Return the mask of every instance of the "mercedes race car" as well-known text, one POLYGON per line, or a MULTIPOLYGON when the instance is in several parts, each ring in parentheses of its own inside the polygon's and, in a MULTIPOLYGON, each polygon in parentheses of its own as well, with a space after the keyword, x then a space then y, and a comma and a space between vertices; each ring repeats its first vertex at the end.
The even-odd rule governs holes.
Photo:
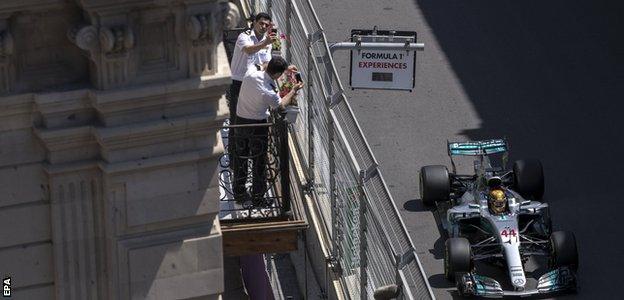
POLYGON ((514 162, 512 170, 506 170, 508 145, 504 139, 468 142, 447 142, 447 148, 452 166, 452 173, 445 166, 435 165, 422 167, 419 178, 421 198, 425 205, 435 205, 449 237, 445 242, 444 265, 445 278, 455 280, 459 294, 496 298, 507 296, 526 296, 576 290, 577 285, 576 274, 578 263, 577 245, 574 235, 567 231, 552 232, 548 205, 541 200, 544 193, 544 182, 542 164, 536 160, 522 160, 514 162), (508 275, 507 282, 477 274, 476 262, 503 267, 508 275), (529 283, 525 266, 530 257, 542 257, 546 264, 542 275, 529 283), (474 158, 474 175, 457 175, 455 156, 470 156, 474 158))

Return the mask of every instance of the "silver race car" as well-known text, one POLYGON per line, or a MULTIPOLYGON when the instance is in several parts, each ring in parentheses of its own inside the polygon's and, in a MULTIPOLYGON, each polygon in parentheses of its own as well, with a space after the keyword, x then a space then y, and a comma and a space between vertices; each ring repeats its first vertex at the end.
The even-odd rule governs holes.
POLYGON ((422 167, 420 174, 420 188, 421 198, 425 205, 436 205, 443 227, 449 236, 445 244, 444 263, 445 277, 456 282, 459 294, 498 298, 505 296, 525 296, 575 290, 578 258, 575 236, 569 231, 552 232, 547 203, 541 201, 544 191, 544 183, 542 165, 538 160, 522 160, 514 162, 512 170, 506 170, 508 146, 506 140, 494 140, 467 142, 448 142, 447 147, 453 169, 450 173, 446 166, 436 165, 422 167), (502 284, 492 278, 479 275, 475 266, 477 261, 505 267, 509 281, 502 284), (529 284, 525 268, 526 263, 531 256, 542 256, 548 265, 544 274, 529 284), (454 156, 474 156, 474 175, 458 175, 454 156))

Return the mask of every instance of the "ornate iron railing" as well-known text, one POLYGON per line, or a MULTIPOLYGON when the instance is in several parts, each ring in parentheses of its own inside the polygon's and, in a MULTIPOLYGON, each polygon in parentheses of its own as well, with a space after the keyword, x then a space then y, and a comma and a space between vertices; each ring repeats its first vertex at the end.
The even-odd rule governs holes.
POLYGON ((287 145, 287 134, 286 123, 282 114, 273 111, 267 123, 232 125, 226 123, 221 129, 221 136, 226 150, 220 158, 219 184, 220 188, 221 219, 251 219, 282 218, 289 215, 290 209, 290 198, 288 165, 289 155, 287 145))

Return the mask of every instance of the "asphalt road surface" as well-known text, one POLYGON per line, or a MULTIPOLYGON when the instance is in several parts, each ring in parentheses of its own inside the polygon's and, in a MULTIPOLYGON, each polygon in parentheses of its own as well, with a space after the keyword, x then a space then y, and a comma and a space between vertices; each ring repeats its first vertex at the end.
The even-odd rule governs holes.
MULTIPOLYGON (((437 299, 455 298, 452 287, 443 277, 443 250, 445 238, 437 225, 432 211, 423 207, 418 197, 417 175, 421 166, 432 164, 450 164, 445 149, 446 140, 460 140, 507 137, 511 145, 511 159, 538 158, 543 162, 546 179, 546 201, 550 204, 555 230, 569 230, 575 232, 580 252, 580 290, 578 294, 559 297, 563 299, 622 299, 621 291, 624 266, 624 182, 622 156, 624 149, 624 4, 619 1, 515 1, 388 0, 384 1, 332 0, 314 0, 314 4, 330 41, 344 41, 352 28, 372 28, 376 24, 381 29, 415 30, 426 47, 417 57, 416 86, 414 92, 356 90, 348 92, 350 102, 380 165, 389 187, 417 249, 437 299)), ((344 84, 348 84, 349 57, 347 52, 336 53, 335 60, 344 84)))

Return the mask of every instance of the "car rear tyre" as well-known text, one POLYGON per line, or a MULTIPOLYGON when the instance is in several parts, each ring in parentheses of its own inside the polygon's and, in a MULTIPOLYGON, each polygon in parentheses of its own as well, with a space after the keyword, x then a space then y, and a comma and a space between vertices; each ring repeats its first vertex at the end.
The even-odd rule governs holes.
POLYGON ((523 196, 523 197, 537 200, 541 200, 544 193, 544 177, 542 163, 538 160, 517 160, 513 166, 515 190, 523 196))
POLYGON ((424 204, 431 207, 437 201, 443 201, 448 200, 450 192, 450 180, 448 171, 445 166, 437 165, 433 165, 431 166, 425 166, 421 168, 419 179, 420 187, 420 195, 424 204))
POLYGON ((454 280, 457 274, 466 273, 470 272, 472 268, 471 250, 469 241, 465 238, 449 238, 445 243, 444 269, 445 277, 449 280, 454 280))
POLYGON ((550 237, 551 249, 551 266, 556 268, 561 267, 568 267, 572 270, 576 271, 578 268, 578 257, 577 246, 574 234, 568 231, 557 231, 552 233, 550 237))

